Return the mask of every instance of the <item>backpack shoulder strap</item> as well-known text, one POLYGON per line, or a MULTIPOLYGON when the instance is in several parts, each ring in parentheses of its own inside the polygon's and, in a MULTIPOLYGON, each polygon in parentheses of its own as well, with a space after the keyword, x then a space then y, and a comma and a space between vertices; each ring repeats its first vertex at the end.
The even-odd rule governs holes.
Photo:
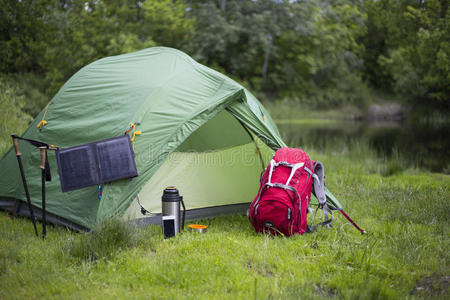
POLYGON ((263 184, 260 188, 257 196, 255 201, 254 201, 253 205, 255 208, 260 199, 262 191, 267 187, 272 187, 281 188, 286 190, 290 190, 296 194, 300 198, 299 193, 296 188, 290 185, 290 182, 296 171, 305 166, 303 162, 295 164, 292 164, 285 161, 276 162, 273 158, 270 162, 269 167, 270 167, 267 182, 263 184), (279 183, 273 183, 272 180, 273 171, 274 171, 276 167, 281 166, 279 165, 290 167, 291 171, 289 176, 285 184, 279 183))
MULTIPOLYGON (((319 203, 319 207, 317 208, 322 208, 324 212, 325 218, 324 222, 320 223, 315 226, 313 225, 312 231, 318 226, 328 225, 333 221, 332 213, 326 202, 325 186, 324 179, 325 176, 324 171, 324 167, 322 163, 317 160, 314 164, 314 172, 305 167, 305 170, 314 178, 314 182, 313 186, 314 186, 313 192, 319 203)), ((315 212, 314 215, 315 217, 315 212)))
POLYGON ((314 187, 313 192, 319 203, 319 206, 323 206, 326 205, 326 198, 324 184, 324 168, 322 163, 318 161, 316 161, 313 166, 314 170, 314 171, 310 170, 309 168, 305 167, 305 170, 312 176, 314 180, 314 184, 313 185, 314 187))

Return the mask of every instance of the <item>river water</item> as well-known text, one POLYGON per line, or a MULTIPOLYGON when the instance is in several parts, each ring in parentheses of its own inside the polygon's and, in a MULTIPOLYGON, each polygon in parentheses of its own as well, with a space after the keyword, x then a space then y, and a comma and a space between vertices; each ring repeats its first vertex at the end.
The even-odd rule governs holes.
POLYGON ((389 158, 393 156, 401 160, 405 167, 417 167, 434 172, 450 173, 450 124, 429 124, 409 122, 392 122, 380 121, 376 122, 360 121, 341 121, 311 120, 307 121, 297 120, 281 120, 276 123, 283 138, 290 146, 310 148, 319 151, 332 148, 334 152, 354 147, 362 143, 369 146, 378 156, 389 158))

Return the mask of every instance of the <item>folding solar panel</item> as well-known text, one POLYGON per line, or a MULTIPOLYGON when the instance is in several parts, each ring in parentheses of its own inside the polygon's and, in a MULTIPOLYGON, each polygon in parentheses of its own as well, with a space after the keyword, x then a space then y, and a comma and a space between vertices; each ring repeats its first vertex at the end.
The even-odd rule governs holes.
POLYGON ((133 152, 130 141, 129 136, 123 136, 127 138, 118 138, 97 142, 95 145, 100 168, 100 183, 114 181, 119 179, 133 177, 137 175, 133 152))
POLYGON ((134 159, 134 155, 129 136, 125 135, 118 137, 104 140, 88 144, 77 146, 56 151, 56 155, 61 186, 63 192, 74 190, 94 185, 97 185, 121 179, 134 177, 138 175, 134 159))

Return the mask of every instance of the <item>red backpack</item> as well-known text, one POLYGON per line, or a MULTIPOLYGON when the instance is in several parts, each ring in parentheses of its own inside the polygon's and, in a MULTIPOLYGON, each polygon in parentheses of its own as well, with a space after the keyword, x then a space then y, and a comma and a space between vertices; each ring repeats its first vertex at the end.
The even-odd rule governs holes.
MULTIPOLYGON (((288 236, 295 234, 303 234, 309 230, 307 223, 307 217, 308 209, 311 198, 311 191, 314 185, 315 194, 319 201, 319 205, 323 208, 327 216, 330 211, 326 204, 323 180, 324 176, 322 163, 318 162, 313 162, 304 151, 300 149, 282 147, 275 154, 269 165, 266 169, 261 179, 261 184, 257 195, 251 204, 248 215, 251 222, 257 232, 264 232, 274 234, 281 234, 288 236)), ((329 219, 326 224, 332 221, 329 219)))

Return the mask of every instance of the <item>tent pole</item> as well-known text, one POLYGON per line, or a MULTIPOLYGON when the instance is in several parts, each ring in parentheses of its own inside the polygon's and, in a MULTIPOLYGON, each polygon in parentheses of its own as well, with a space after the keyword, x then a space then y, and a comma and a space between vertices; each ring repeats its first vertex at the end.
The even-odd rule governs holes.
POLYGON ((247 133, 255 146, 257 150, 261 164, 262 168, 263 173, 264 172, 266 168, 264 161, 262 157, 262 155, 261 151, 258 146, 253 136, 249 130, 242 121, 237 118, 234 114, 232 114, 241 125, 247 133))

